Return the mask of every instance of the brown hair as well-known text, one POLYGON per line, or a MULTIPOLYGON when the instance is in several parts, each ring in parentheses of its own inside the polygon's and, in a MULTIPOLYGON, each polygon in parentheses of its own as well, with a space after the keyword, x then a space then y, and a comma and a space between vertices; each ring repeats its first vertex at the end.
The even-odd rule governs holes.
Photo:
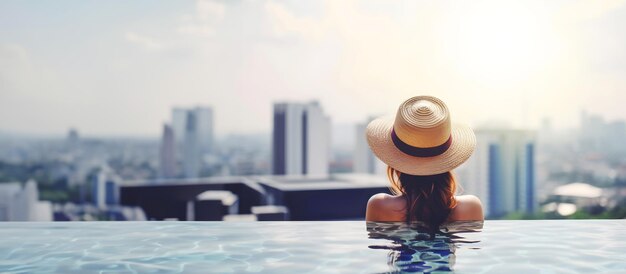
POLYGON ((417 221, 424 223, 432 232, 438 231, 440 225, 446 221, 452 209, 456 206, 457 202, 454 196, 456 191, 457 184, 454 175, 450 172, 446 172, 441 174, 422 176, 406 174, 396 170, 389 166, 386 172, 391 183, 391 192, 396 195, 402 195, 406 200, 406 222, 409 223, 417 221))

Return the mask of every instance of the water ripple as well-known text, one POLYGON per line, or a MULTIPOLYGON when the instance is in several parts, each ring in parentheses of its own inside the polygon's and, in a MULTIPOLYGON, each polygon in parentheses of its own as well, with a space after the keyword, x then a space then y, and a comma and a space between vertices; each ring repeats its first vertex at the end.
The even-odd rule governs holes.
POLYGON ((331 222, 262 222, 240 223, 205 222, 162 222, 0 223, 0 273, 216 273, 239 272, 284 273, 370 273, 391 272, 524 273, 553 273, 624 272, 626 268, 626 220, 609 221, 487 221, 482 231, 470 223, 459 223, 446 227, 435 237, 399 223, 331 222))

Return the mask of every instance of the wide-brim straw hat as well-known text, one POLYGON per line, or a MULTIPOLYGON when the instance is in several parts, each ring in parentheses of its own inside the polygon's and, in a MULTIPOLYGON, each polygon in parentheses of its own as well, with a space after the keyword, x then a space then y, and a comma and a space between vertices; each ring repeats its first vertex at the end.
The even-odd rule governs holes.
POLYGON ((444 102, 437 98, 430 96, 417 96, 409 99, 401 104, 395 117, 385 117, 374 120, 368 124, 366 131, 367 141, 374 154, 382 161, 394 169, 407 174, 424 176, 444 173, 452 170, 466 161, 472 154, 476 145, 476 137, 471 128, 465 125, 451 122, 449 111, 444 102))

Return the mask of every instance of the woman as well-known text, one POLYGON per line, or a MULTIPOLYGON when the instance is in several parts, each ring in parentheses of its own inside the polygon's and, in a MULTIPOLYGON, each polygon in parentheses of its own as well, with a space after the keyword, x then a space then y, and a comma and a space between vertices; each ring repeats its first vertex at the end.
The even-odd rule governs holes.
POLYGON ((451 123, 449 112, 445 104, 437 98, 429 96, 418 96, 409 99, 400 105, 395 119, 381 118, 373 121, 368 125, 366 133, 368 142, 374 154, 388 166, 387 174, 391 183, 392 195, 381 193, 372 196, 367 204, 366 221, 389 222, 393 221, 420 222, 435 231, 445 222, 460 221, 483 221, 483 212, 481 202, 477 197, 470 195, 456 196, 457 183, 452 171, 470 157, 475 147, 476 139, 472 130, 464 125, 451 123))

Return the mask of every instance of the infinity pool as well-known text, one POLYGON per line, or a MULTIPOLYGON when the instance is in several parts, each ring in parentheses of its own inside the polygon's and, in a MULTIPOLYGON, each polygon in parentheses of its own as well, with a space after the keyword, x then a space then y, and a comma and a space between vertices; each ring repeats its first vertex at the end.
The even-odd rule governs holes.
POLYGON ((478 223, 459 223, 446 228, 447 232, 432 238, 428 234, 420 233, 401 224, 386 223, 344 222, 245 222, 237 223, 215 222, 79 222, 57 223, 0 223, 0 273, 205 273, 254 272, 277 273, 378 273, 382 272, 465 273, 626 273, 626 220, 585 221, 486 221, 482 229, 478 223))

